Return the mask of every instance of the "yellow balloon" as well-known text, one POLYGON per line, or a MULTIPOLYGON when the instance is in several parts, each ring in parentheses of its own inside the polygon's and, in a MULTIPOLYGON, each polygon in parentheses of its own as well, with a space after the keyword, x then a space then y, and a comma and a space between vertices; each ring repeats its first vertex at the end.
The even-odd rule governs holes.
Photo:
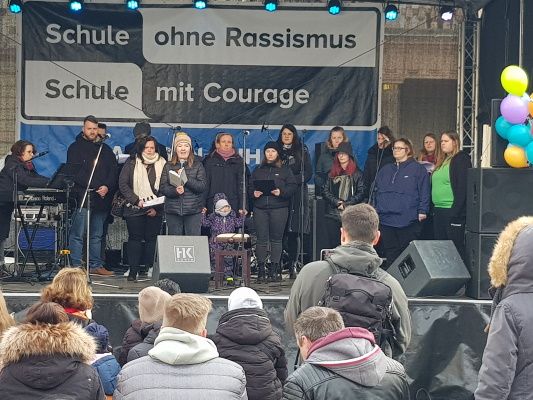
POLYGON ((528 78, 526 72, 521 68, 517 66, 507 66, 503 71, 501 75, 501 83, 503 87, 508 93, 519 96, 522 96, 526 90, 528 86, 528 78))
POLYGON ((527 159, 525 151, 521 147, 515 146, 511 146, 506 149, 504 153, 504 158, 507 163, 512 167, 517 168, 523 168, 527 166, 527 159))

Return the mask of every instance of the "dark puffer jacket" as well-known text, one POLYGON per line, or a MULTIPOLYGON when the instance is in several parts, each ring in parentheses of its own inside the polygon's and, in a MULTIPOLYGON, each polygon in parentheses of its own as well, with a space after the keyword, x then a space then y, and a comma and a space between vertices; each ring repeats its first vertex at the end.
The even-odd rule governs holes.
POLYGON ((289 206, 291 197, 293 196, 298 187, 293 174, 290 168, 284 165, 280 168, 268 163, 263 166, 256 167, 251 176, 251 185, 249 189, 249 196, 253 199, 254 207, 257 207, 261 209, 275 209, 289 206), (253 182, 256 180, 274 180, 275 182, 276 188, 280 189, 280 196, 268 195, 264 194, 258 198, 254 198, 254 190, 253 182))
MULTIPOLYGON (((340 211, 338 208, 338 201, 340 201, 339 194, 339 184, 335 183, 333 178, 328 177, 322 189, 322 196, 327 201, 326 206, 326 211, 328 215, 340 218, 340 211)), ((349 199, 343 202, 344 206, 359 204, 364 200, 364 195, 365 191, 363 174, 361 170, 357 169, 351 178, 351 193, 349 199)))
POLYGON ((166 196, 165 207, 165 213, 170 214, 175 214, 180 216, 191 215, 200 213, 203 207, 203 194, 207 187, 207 180, 205 170, 201 162, 195 159, 192 168, 186 163, 184 167, 188 180, 184 187, 185 191, 182 195, 178 194, 175 186, 171 185, 169 181, 169 170, 177 171, 181 168, 180 164, 172 165, 169 161, 165 166, 162 173, 160 185, 160 194, 166 196))
POLYGON ((150 350, 154 347, 154 343, 159 334, 162 325, 162 321, 158 321, 151 324, 147 324, 143 323, 141 328, 141 332, 142 342, 133 347, 129 352, 127 358, 127 362, 146 356, 150 350))
POLYGON ((13 171, 15 170, 17 174, 17 180, 18 190, 24 191, 29 187, 45 187, 47 184, 49 179, 43 176, 39 175, 35 169, 30 170, 26 167, 25 163, 18 158, 18 156, 11 154, 6 157, 4 167, 0 173, 0 191, 11 192, 14 190, 13 171))
POLYGON ((141 329, 142 323, 139 319, 135 319, 137 320, 132 321, 130 328, 126 332, 124 336, 122 346, 118 357, 118 361, 121 367, 125 365, 127 361, 128 354, 131 349, 143 341, 141 334, 141 329))
POLYGON ((227 312, 221 317, 217 331, 211 338, 217 347, 220 357, 236 362, 243 368, 246 374, 248 400, 270 400, 281 399, 282 393, 282 386, 287 377, 287 362, 280 338, 273 330, 265 310, 257 308, 251 309, 237 309, 227 312))

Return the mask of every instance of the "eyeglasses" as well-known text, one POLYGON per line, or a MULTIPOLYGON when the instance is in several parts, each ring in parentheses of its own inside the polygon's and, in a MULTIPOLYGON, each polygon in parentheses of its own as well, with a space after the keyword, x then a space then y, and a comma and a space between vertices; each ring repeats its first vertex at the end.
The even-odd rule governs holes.
POLYGON ((407 148, 403 147, 392 147, 392 150, 407 150, 407 148))

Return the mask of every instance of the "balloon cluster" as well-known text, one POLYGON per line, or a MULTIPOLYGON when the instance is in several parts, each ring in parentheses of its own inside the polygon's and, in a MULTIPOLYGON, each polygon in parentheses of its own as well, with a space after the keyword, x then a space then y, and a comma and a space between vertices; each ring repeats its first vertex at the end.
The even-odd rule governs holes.
POLYGON ((533 141, 531 121, 533 114, 533 93, 530 97, 526 92, 528 85, 528 78, 525 71, 521 68, 517 66, 508 66, 503 71, 501 75, 501 82, 503 87, 509 94, 501 103, 500 108, 501 116, 496 120, 495 125, 496 132, 503 138, 508 140, 509 144, 504 153, 505 160, 511 167, 518 168, 522 168, 527 167, 528 163, 533 164, 533 141))

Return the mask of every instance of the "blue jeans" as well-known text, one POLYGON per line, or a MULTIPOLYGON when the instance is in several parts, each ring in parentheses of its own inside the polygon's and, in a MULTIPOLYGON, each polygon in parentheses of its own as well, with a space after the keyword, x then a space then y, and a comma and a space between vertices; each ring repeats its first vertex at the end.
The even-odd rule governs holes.
MULTIPOLYGON (((108 213, 105 211, 97 211, 91 210, 90 221, 89 255, 90 269, 93 270, 102 267, 101 250, 101 245, 104 223, 107 218, 108 213)), ((76 210, 73 214, 69 240, 69 246, 71 254, 72 267, 82 267, 82 259, 83 239, 86 232, 87 209, 85 208, 80 211, 76 210)))

